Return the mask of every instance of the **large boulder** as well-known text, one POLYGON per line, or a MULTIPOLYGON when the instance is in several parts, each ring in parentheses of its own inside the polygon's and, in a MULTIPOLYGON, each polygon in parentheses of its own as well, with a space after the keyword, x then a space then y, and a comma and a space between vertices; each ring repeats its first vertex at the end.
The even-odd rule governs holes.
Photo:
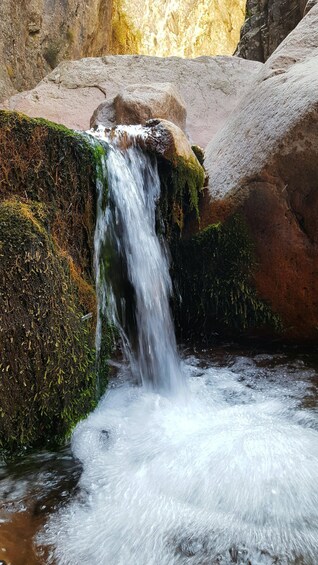
POLYGON ((186 111, 185 104, 174 85, 169 83, 154 83, 146 84, 130 85, 126 87, 112 100, 104 102, 95 110, 90 122, 91 127, 102 125, 109 127, 120 124, 125 125, 139 124, 143 125, 149 120, 155 118, 164 119, 174 123, 185 131, 186 125, 186 111))
MULTIPOLYGON (((241 31, 240 41, 235 54, 244 58, 265 62, 280 44, 301 20, 307 0, 247 0, 246 5, 246 19, 241 31)), ((315 0, 309 0, 310 3, 315 0)))
POLYGON ((205 162, 209 177, 209 197, 202 215, 203 226, 238 216, 244 221, 255 247, 255 267, 251 276, 258 293, 282 319, 284 337, 292 339, 316 340, 318 335, 318 188, 318 6, 314 6, 294 31, 290 34, 266 63, 251 89, 224 127, 207 147, 205 162))
POLYGON ((63 60, 72 58, 77 59, 84 56, 98 56, 111 52, 112 36, 112 0, 89 0, 85 2, 78 0, 69 0, 65 2, 34 0, 19 2, 15 0, 1 0, 0 7, 0 101, 11 94, 15 90, 25 90, 33 87, 47 74, 63 60))
POLYGON ((246 92, 256 74, 263 66, 259 63, 231 57, 202 57, 190 60, 173 57, 163 58, 136 56, 110 56, 99 58, 94 58, 62 63, 32 91, 15 95, 4 104, 4 108, 21 111, 32 117, 40 116, 75 129, 88 129, 91 116, 98 105, 105 100, 110 101, 125 87, 132 84, 170 83, 176 87, 186 105, 187 113, 187 128, 193 143, 204 146, 218 130, 246 92))
POLYGON ((0 112, 0 135, 1 147, 0 172, 0 448, 10 450, 30 446, 40 446, 63 441, 77 421, 95 406, 97 384, 94 358, 96 307, 93 268, 93 241, 95 214, 96 161, 95 152, 84 136, 43 120, 34 120, 11 112, 0 112))

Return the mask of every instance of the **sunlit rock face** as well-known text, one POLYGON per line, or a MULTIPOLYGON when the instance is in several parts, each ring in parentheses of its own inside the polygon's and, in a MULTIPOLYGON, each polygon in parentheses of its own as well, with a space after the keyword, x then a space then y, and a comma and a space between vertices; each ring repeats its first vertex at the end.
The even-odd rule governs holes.
POLYGON ((138 53, 147 55, 168 56, 174 55, 186 57, 195 57, 203 55, 233 54, 239 39, 240 29, 244 21, 245 13, 245 0, 239 0, 177 0, 121 0, 115 12, 115 41, 113 45, 114 52, 121 53, 138 53))

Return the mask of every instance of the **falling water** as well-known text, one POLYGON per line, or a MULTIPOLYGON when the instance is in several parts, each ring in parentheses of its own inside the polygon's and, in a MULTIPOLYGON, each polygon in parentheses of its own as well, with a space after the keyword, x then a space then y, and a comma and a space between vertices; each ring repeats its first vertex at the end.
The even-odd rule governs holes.
POLYGON ((107 162, 109 193, 109 205, 104 207, 102 191, 99 195, 98 222, 95 241, 97 265, 105 264, 98 273, 101 305, 105 315, 107 307, 124 341, 130 371, 147 386, 137 386, 135 380, 126 379, 127 371, 124 366, 95 411, 75 429, 72 444, 74 454, 83 464, 79 495, 49 522, 43 539, 52 546, 52 563, 63 565, 318 565, 318 422, 316 413, 302 402, 303 397, 309 397, 312 385, 299 372, 290 374, 288 367, 278 363, 276 371, 265 374, 261 362, 237 359, 229 368, 189 358, 181 362, 181 376, 169 306, 170 280, 166 253, 155 232, 155 208, 159 195, 159 184, 156 163, 135 147, 123 151, 108 141, 107 162), (111 285, 103 286, 103 268, 109 270, 111 285), (187 382, 188 394, 173 394, 181 388, 182 377, 187 382))
MULTIPOLYGON (((103 183, 99 183, 97 222, 95 234, 95 258, 100 315, 112 320, 120 334, 126 355, 132 372, 144 386, 167 392, 177 392, 182 386, 182 380, 174 330, 169 305, 169 299, 172 291, 167 254, 163 243, 156 234, 156 208, 160 194, 160 183, 156 160, 145 153, 134 142, 135 138, 143 135, 142 127, 117 128, 117 136, 111 138, 105 134, 103 128, 98 129, 97 136, 107 143, 106 162, 108 192, 107 207, 105 201, 103 183), (121 142, 125 144, 124 150, 120 149, 121 142), (105 256, 109 261, 105 267, 105 256)), ((97 330, 97 350, 101 341, 101 320, 99 319, 97 330)))

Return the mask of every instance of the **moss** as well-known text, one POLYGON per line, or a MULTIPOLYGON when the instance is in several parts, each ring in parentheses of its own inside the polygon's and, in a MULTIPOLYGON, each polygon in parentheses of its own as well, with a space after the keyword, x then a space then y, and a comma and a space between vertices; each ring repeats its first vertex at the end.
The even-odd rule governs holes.
POLYGON ((45 205, 48 225, 55 240, 61 249, 67 250, 78 268, 88 277, 92 276, 93 238, 95 218, 96 152, 85 136, 54 123, 41 119, 31 119, 19 113, 0 111, 0 141, 1 147, 0 170, 0 201, 14 196, 34 202, 40 202, 45 205))
POLYGON ((165 224, 166 235, 169 241, 176 235, 180 235, 183 229, 185 215, 194 212, 199 220, 199 195, 203 189, 205 178, 204 170, 193 154, 193 159, 187 159, 179 156, 171 162, 163 159, 159 159, 159 172, 161 183, 160 211, 165 224))
POLYGON ((91 144, 87 136, 42 119, 34 119, 12 112, 0 111, 0 265, 1 269, 0 346, 1 351, 0 386, 0 447, 12 450, 27 446, 43 445, 49 441, 63 441, 77 421, 95 406, 97 386, 94 345, 95 337, 96 303, 93 270, 96 183, 101 181, 104 150, 97 142, 91 144), (88 319, 82 317, 91 312, 93 316, 88 319))
POLYGON ((82 320, 83 311, 77 296, 77 291, 71 276, 68 261, 60 254, 41 219, 44 215, 43 206, 36 203, 25 204, 13 199, 0 203, 0 263, 1 267, 0 290, 0 346, 1 350, 0 375, 0 448, 11 451, 24 446, 42 446, 49 441, 54 443, 63 441, 80 418, 92 409, 96 402, 96 379, 94 367, 94 343, 91 332, 82 320))
POLYGON ((73 45, 75 40, 75 38, 74 31, 72 29, 68 27, 66 33, 66 38, 69 45, 73 45))
POLYGON ((182 300, 176 307, 176 316, 179 328, 186 334, 195 337, 203 333, 208 339, 213 332, 221 330, 228 333, 252 331, 256 328, 271 328, 277 332, 280 328, 280 322, 278 318, 264 301, 260 300, 253 286, 252 279, 253 270, 255 266, 253 245, 245 223, 241 217, 237 216, 224 223, 213 224, 187 240, 173 242, 172 248, 173 262, 173 276, 182 300))
POLYGON ((201 147, 197 145, 192 145, 194 146, 191 146, 193 152, 201 165, 203 166, 204 160, 204 151, 201 147))
POLYGON ((49 65, 53 70, 59 63, 59 58, 60 46, 59 46, 55 44, 50 44, 45 50, 44 48, 43 56, 45 60, 49 65))

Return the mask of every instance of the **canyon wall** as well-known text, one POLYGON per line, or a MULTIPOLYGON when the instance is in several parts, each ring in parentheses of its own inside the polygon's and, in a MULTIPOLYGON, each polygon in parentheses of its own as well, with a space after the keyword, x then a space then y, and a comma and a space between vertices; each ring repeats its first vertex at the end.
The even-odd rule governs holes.
POLYGON ((2 0, 0 4, 0 101, 16 92, 31 89, 45 76, 63 60, 111 54, 142 54, 146 55, 195 57, 203 55, 215 55, 232 54, 239 39, 240 30, 245 14, 245 0, 225 0, 221 3, 216 0, 151 0, 88 0, 84 3, 80 0, 2 0))
POLYGON ((76 59, 83 57, 104 54, 111 51, 112 7, 112 0, 90 0, 86 2, 79 0, 21 0, 17 2, 13 0, 1 0, 0 7, 0 100, 10 95, 15 91, 26 90, 33 87, 61 61, 67 59, 76 59))
MULTIPOLYGON (((233 53, 239 40, 240 28, 244 22, 245 12, 245 0, 196 0, 137 0, 121 0, 120 8, 122 25, 130 24, 129 32, 132 45, 138 46, 138 53, 145 55, 195 57, 205 55, 224 55, 233 53)), ((127 35, 122 34, 123 44, 119 42, 114 47, 114 53, 132 53, 127 49, 127 35)))
POLYGON ((242 28, 240 41, 236 53, 239 57, 265 62, 268 58, 293 29, 295 28, 302 18, 307 5, 314 4, 313 0, 277 0, 247 0, 246 5, 246 20, 242 28))

